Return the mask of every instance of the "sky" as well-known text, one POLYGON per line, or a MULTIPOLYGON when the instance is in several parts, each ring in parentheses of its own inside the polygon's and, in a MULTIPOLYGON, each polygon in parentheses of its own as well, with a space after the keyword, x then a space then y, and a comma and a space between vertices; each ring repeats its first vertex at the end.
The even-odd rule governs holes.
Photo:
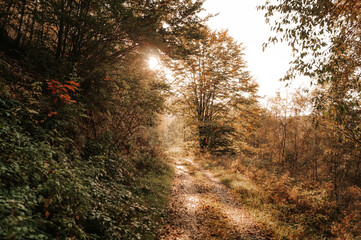
POLYGON ((259 96, 264 97, 260 102, 264 104, 267 102, 267 98, 275 95, 278 90, 283 96, 289 91, 299 86, 306 86, 305 79, 299 78, 291 84, 291 89, 285 88, 285 83, 279 81, 285 74, 289 68, 289 63, 292 59, 291 48, 285 43, 278 43, 275 45, 269 45, 263 53, 262 48, 262 44, 267 41, 272 34, 270 30, 270 26, 265 23, 264 12, 256 10, 256 6, 263 4, 266 0, 206 0, 204 7, 208 13, 219 13, 219 15, 214 17, 209 20, 208 25, 214 29, 228 29, 230 35, 245 47, 244 53, 245 53, 244 59, 248 62, 248 69, 259 85, 259 96))

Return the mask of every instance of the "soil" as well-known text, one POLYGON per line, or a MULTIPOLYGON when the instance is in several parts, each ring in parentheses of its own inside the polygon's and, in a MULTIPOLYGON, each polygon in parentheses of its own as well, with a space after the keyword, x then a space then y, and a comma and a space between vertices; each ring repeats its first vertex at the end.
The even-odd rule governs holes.
POLYGON ((175 160, 175 176, 172 187, 172 198, 169 205, 169 223, 163 230, 163 234, 159 239, 177 239, 181 240, 200 239, 243 239, 247 240, 262 239, 270 239, 267 234, 243 208, 241 203, 232 195, 228 188, 217 179, 208 171, 195 162, 193 157, 177 157, 175 160))

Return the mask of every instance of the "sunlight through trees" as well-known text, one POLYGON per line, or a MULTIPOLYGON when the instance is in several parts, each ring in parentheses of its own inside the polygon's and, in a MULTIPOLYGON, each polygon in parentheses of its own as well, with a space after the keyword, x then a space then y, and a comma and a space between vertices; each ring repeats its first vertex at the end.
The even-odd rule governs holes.
MULTIPOLYGON (((242 43, 236 41, 227 30, 213 30, 206 24, 211 15, 202 14, 204 0, 0 0, 0 239, 159 239, 167 221, 167 201, 171 198, 173 158, 191 156, 206 167, 222 173, 218 175, 240 201, 242 206, 235 206, 235 213, 242 207, 253 215, 272 239, 360 239, 361 232, 361 2, 357 0, 265 0, 259 8, 274 33, 264 47, 284 40, 292 49, 294 58, 283 81, 291 81, 302 74, 312 79, 313 90, 297 89, 286 96, 277 93, 264 108, 259 103, 258 86, 247 68, 242 43)), ((238 239, 237 232, 222 231, 220 226, 215 234, 221 238, 238 239)), ((207 219, 202 226, 226 225, 226 221, 207 219)), ((198 204, 198 195, 188 200, 198 204)), ((187 171, 193 162, 178 171, 187 171)), ((195 167, 193 174, 199 173, 201 168, 195 167)))

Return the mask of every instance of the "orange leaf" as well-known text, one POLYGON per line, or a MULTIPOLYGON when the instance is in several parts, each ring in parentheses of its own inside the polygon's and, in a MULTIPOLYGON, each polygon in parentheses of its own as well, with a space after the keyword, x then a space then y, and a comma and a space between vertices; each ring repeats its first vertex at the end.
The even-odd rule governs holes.
POLYGON ((71 85, 73 85, 79 87, 80 85, 80 84, 74 81, 65 81, 71 85))
POLYGON ((46 219, 49 217, 50 213, 51 212, 46 211, 45 214, 46 219))
POLYGON ((54 115, 57 115, 59 113, 51 111, 48 115, 48 117, 50 117, 54 115))
POLYGON ((70 85, 65 84, 63 85, 65 88, 66 91, 66 88, 72 90, 74 90, 74 87, 70 85))

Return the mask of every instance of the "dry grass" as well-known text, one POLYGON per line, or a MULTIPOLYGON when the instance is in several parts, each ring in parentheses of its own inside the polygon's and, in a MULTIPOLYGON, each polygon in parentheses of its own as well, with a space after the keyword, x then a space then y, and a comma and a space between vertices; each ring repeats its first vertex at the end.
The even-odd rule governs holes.
POLYGON ((250 169, 243 166, 239 163, 232 166, 229 162, 225 162, 203 158, 197 159, 218 178, 224 184, 231 189, 233 193, 239 200, 244 208, 252 214, 257 220, 263 224, 270 230, 274 232, 277 239, 328 239, 332 237, 331 231, 334 203, 329 201, 325 190, 311 187, 306 187, 294 182, 287 174, 277 177, 271 174, 266 171, 253 168, 250 169))

